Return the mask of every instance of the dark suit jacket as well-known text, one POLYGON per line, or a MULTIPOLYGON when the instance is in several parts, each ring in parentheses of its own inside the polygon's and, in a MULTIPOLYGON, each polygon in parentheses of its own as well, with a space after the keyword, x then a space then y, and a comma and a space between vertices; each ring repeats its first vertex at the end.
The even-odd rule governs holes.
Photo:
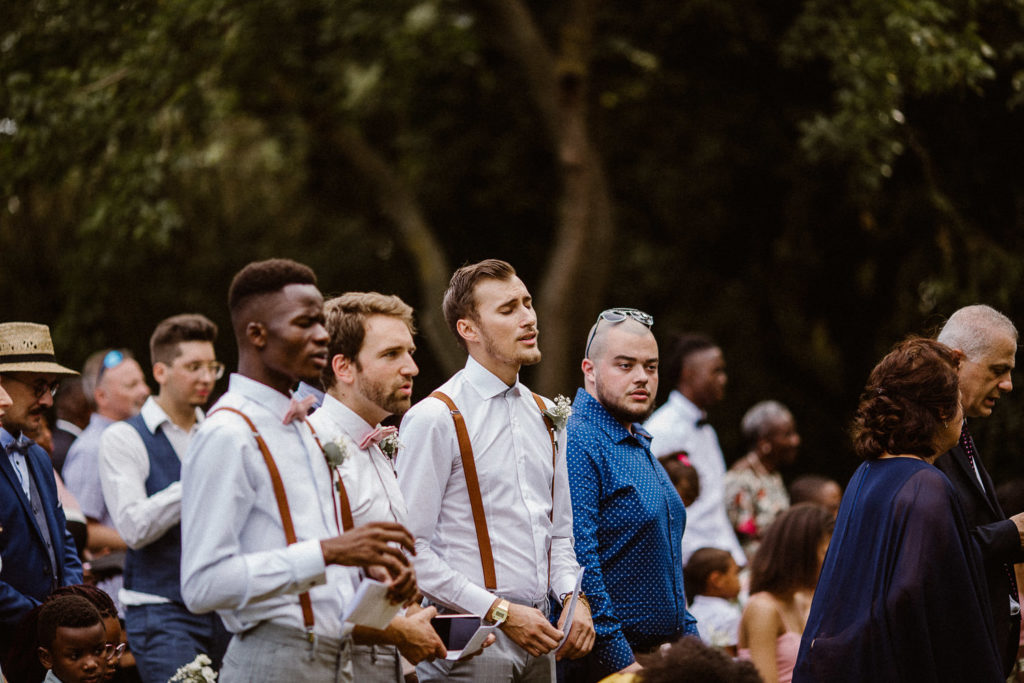
POLYGON ((972 535, 979 545, 984 561, 989 596, 998 646, 1003 657, 1004 668, 1008 676, 1016 659, 1020 628, 1019 619, 1011 619, 1009 612, 1009 597, 1012 589, 1006 567, 1024 561, 1024 552, 1016 525, 1005 516, 995 496, 995 485, 978 457, 974 458, 985 487, 983 492, 962 448, 957 446, 939 457, 933 464, 945 473, 956 491, 972 535))
MULTIPOLYGON (((0 650, 7 649, 13 631, 24 614, 40 603, 56 586, 82 583, 82 568, 73 539, 67 531, 65 515, 59 502, 51 461, 44 449, 32 443, 27 458, 30 471, 40 495, 58 567, 52 570, 42 535, 9 457, 0 448, 0 556, 2 563, 0 574, 0 650)), ((3 444, 10 440, 10 434, 0 429, 3 444)))

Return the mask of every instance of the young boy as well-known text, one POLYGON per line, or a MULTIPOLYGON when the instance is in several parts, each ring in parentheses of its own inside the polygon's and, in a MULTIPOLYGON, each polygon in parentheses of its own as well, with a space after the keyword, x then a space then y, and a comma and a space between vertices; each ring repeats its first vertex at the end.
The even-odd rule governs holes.
POLYGON ((720 648, 732 656, 737 654, 738 627, 741 611, 735 600, 740 591, 739 568, 729 552, 715 548, 701 548, 694 552, 684 570, 684 579, 687 595, 693 596, 689 611, 697 620, 698 630, 703 641, 709 645, 720 648))
POLYGON ((106 672, 108 649, 104 625, 98 610, 85 598, 73 595, 59 597, 45 604, 40 611, 37 629, 37 634, 39 641, 38 656, 41 663, 48 671, 43 683, 99 683, 106 672))

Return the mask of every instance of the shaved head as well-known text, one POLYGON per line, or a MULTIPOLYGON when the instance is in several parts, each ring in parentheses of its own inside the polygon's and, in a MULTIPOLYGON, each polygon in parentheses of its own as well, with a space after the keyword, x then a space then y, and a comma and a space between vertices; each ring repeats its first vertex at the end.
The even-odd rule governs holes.
POLYGON ((627 318, 619 322, 609 322, 599 319, 588 333, 588 339, 591 339, 589 357, 596 360, 602 358, 608 351, 607 339, 611 329, 620 330, 629 335, 640 338, 652 334, 647 326, 631 318, 627 318))

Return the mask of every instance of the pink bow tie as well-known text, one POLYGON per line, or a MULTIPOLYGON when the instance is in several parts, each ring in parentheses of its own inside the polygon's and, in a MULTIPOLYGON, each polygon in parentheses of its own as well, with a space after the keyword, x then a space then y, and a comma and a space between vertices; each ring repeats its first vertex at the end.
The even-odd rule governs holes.
POLYGON ((283 419, 283 424, 287 425, 296 420, 304 421, 310 409, 316 401, 316 397, 311 395, 301 399, 297 399, 293 396, 290 403, 289 408, 283 419))
POLYGON ((377 426, 377 427, 365 435, 359 444, 359 449, 365 449, 372 444, 377 444, 385 438, 393 434, 397 433, 398 429, 393 426, 383 427, 377 426))

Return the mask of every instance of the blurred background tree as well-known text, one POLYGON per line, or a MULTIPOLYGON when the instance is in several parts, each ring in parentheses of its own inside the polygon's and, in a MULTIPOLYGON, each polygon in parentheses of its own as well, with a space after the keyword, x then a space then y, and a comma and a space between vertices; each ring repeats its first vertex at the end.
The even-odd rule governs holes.
MULTIPOLYGON (((545 360, 524 378, 541 392, 572 394, 587 330, 601 308, 625 304, 652 312, 660 340, 675 330, 704 330, 720 340, 730 365, 729 397, 712 415, 729 460, 740 455, 738 419, 754 401, 775 397, 793 408, 805 440, 797 471, 820 471, 845 480, 856 465, 844 432, 869 369, 894 342, 910 333, 930 333, 958 306, 983 300, 1020 321, 1024 311, 1021 159, 1024 9, 1008 0, 945 3, 887 0, 649 3, 513 0, 300 0, 144 2, 25 0, 6 7, 0 42, 0 318, 50 322, 62 357, 77 366, 93 348, 124 344, 143 354, 152 325, 169 314, 199 310, 221 323, 220 355, 235 360, 224 300, 232 273, 252 259, 288 255, 313 266, 326 293, 371 289, 396 293, 416 306, 422 333, 417 395, 425 395, 463 362, 440 317, 440 295, 454 266, 492 256, 512 261, 537 299, 545 360)), ((1024 474, 1024 401, 1011 394, 988 421, 971 428, 996 477, 1024 474)), ((663 377, 661 399, 674 382, 663 377)))

